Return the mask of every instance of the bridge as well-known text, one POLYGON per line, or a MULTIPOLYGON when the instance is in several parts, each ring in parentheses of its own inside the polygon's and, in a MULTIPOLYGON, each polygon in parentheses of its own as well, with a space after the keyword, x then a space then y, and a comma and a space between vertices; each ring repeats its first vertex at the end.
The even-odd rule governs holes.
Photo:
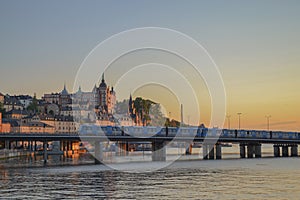
POLYGON ((43 150, 44 162, 47 163, 48 155, 48 143, 58 141, 60 151, 68 151, 72 150, 72 142, 88 141, 94 145, 95 161, 96 164, 100 164, 103 159, 103 143, 109 141, 118 142, 119 148, 124 151, 128 151, 128 142, 150 142, 152 145, 152 161, 166 161, 166 150, 165 145, 172 141, 186 143, 188 144, 186 153, 188 154, 192 152, 192 147, 191 143, 202 143, 203 159, 222 159, 222 143, 230 143, 239 144, 240 150, 240 158, 262 158, 261 144, 273 144, 274 157, 286 157, 290 156, 294 157, 298 157, 298 146, 300 143, 300 138, 289 139, 281 138, 264 138, 230 137, 223 137, 225 136, 217 137, 210 136, 204 137, 198 137, 180 136, 180 137, 156 135, 149 137, 136 137, 128 135, 83 135, 64 133, 59 134, 47 133, 7 133, 5 134, 0 134, 0 142, 4 143, 4 148, 11 149, 11 142, 27 142, 29 150, 32 151, 36 149, 36 142, 43 142, 43 150))

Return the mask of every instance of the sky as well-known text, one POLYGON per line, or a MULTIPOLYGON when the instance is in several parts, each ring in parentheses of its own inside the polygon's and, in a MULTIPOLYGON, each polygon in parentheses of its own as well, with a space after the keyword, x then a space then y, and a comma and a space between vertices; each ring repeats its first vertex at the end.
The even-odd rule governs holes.
MULTIPOLYGON (((65 82, 68 90, 72 90, 78 70, 85 59, 98 44, 113 35, 130 29, 146 27, 160 27, 175 30, 190 36, 204 47, 217 65, 224 84, 226 95, 226 115, 230 115, 230 122, 231 128, 238 128, 238 118, 237 113, 241 112, 241 128, 266 129, 266 115, 271 115, 270 122, 271 129, 278 130, 300 130, 300 93, 299 89, 300 81, 300 37, 300 1, 294 1, 208 1, 68 1, 8 1, 2 0, 0 4, 0 25, 1 29, 0 38, 0 92, 4 94, 36 94, 39 98, 45 93, 61 91, 65 82)), ((116 91, 118 100, 128 97, 130 92, 135 96, 142 96, 160 101, 172 118, 180 119, 180 101, 174 99, 179 93, 186 97, 193 97, 190 92, 179 90, 172 93, 169 87, 141 86, 135 90, 129 83, 135 80, 129 76, 126 83, 121 85, 126 88, 119 87, 121 91, 116 91)), ((196 90, 200 112, 200 121, 206 124, 210 124, 212 107, 210 94, 204 80, 200 78, 198 84, 193 82, 192 87, 196 90)), ((131 63, 125 58, 107 70, 106 82, 110 85, 117 85, 116 75, 122 71, 120 66, 131 63)), ((184 120, 192 124, 199 123, 198 110, 193 103, 184 103, 184 120)), ((180 73, 192 73, 187 64, 182 64, 178 69, 180 73)), ((84 91, 91 90, 84 83, 80 83, 84 91)), ((141 55, 137 53, 130 60, 140 59, 141 55)), ((148 77, 158 76, 155 69, 148 77)), ((174 65, 176 58, 172 58, 168 65, 174 65)), ((168 55, 164 55, 161 60, 168 60, 168 55)), ((136 75, 134 79, 144 79, 136 75)), ((115 50, 107 48, 108 53, 115 50)), ((144 51, 145 56, 150 52, 144 51)), ((224 127, 228 126, 225 120, 224 127)))

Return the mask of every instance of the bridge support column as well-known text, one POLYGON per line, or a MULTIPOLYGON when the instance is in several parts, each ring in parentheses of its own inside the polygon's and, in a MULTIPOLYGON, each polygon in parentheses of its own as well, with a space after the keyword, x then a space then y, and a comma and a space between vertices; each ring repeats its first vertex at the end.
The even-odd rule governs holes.
POLYGON ((222 159, 222 149, 221 144, 218 144, 217 142, 216 147, 216 159, 222 159))
POLYGON ((240 147, 240 158, 245 158, 246 156, 246 149, 245 144, 241 144, 239 145, 240 147))
POLYGON ((203 153, 203 159, 206 160, 208 159, 208 145, 203 143, 202 147, 203 153))
POLYGON ((254 150, 254 146, 252 144, 248 144, 247 147, 247 158, 253 158, 254 150))
POLYGON ((10 142, 11 141, 7 140, 5 142, 5 149, 10 149, 11 147, 10 142))
POLYGON ((48 149, 48 142, 44 141, 43 144, 43 149, 44 155, 43 153, 44 160, 44 164, 48 163, 47 162, 48 156, 47 147, 48 149))
POLYGON ((53 149, 53 152, 59 152, 60 150, 60 141, 53 141, 52 143, 53 147, 52 151, 53 149))
POLYGON ((210 144, 212 145, 209 145, 209 158, 210 160, 214 160, 215 151, 215 147, 214 144, 210 144))
POLYGON ((37 151, 37 141, 34 141, 34 151, 37 151))
POLYGON ((31 153, 33 149, 32 146, 32 141, 27 141, 27 150, 31 153))
POLYGON ((64 151, 64 143, 61 139, 60 144, 60 151, 64 151))
POLYGON ((294 157, 298 157, 298 145, 293 145, 291 148, 291 156, 294 157))
POLYGON ((261 158, 262 157, 261 152, 261 144, 256 144, 255 147, 255 158, 261 158))
POLYGON ((69 148, 72 155, 73 153, 73 142, 71 140, 69 143, 69 148))
POLYGON ((282 146, 282 156, 284 157, 288 157, 289 155, 289 150, 287 145, 283 145, 285 146, 282 146))
POLYGON ((279 145, 273 145, 274 151, 274 157, 280 157, 280 149, 279 145))
POLYGON ((128 144, 127 142, 119 142, 118 144, 118 148, 119 152, 117 153, 121 156, 125 156, 128 155, 129 152, 127 151, 129 151, 128 144))
POLYGON ((163 142, 153 141, 152 144, 152 161, 166 161, 166 148, 165 144, 167 143, 163 142))
POLYGON ((96 154, 94 154, 95 160, 95 164, 102 164, 103 158, 103 150, 102 143, 99 141, 95 141, 94 153, 96 154))

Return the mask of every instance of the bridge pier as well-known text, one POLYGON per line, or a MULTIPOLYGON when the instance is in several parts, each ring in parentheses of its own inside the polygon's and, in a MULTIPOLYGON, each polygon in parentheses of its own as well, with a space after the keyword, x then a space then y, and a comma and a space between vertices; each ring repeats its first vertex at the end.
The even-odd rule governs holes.
POLYGON ((209 158, 210 160, 214 160, 215 151, 214 153, 215 149, 214 144, 208 145, 209 147, 209 158))
POLYGON ((62 139, 60 142, 60 151, 64 152, 64 141, 62 139))
POLYGON ((48 149, 48 142, 44 141, 43 144, 43 148, 44 156, 43 154, 44 160, 44 164, 48 163, 47 162, 48 156, 47 147, 48 149))
POLYGON ((166 142, 160 141, 161 142, 155 141, 153 141, 152 144, 152 161, 166 161, 166 145, 165 147, 166 142))
POLYGON ((95 160, 95 164, 102 164, 103 158, 103 149, 102 142, 98 141, 95 141, 94 154, 95 160))
POLYGON ((203 160, 208 160, 208 159, 212 160, 217 159, 222 159, 222 149, 221 144, 217 143, 216 145, 214 144, 204 144, 204 142, 202 146, 203 154, 203 160))
POLYGON ((52 150, 55 152, 59 152, 60 150, 60 141, 54 141, 52 142, 53 148, 52 150))
POLYGON ((289 149, 287 145, 283 145, 285 146, 282 146, 282 157, 288 157, 289 155, 289 149))
POLYGON ((28 141, 27 144, 27 148, 30 153, 33 151, 32 145, 32 141, 28 141))
POLYGON ((273 145, 274 151, 274 157, 280 157, 280 149, 279 145, 273 145))
POLYGON ((125 156, 129 154, 129 147, 128 142, 118 142, 117 145, 118 146, 117 150, 116 155, 121 156, 125 156))
POLYGON ((241 144, 239 145, 240 147, 240 158, 246 158, 246 148, 245 144, 241 144))
POLYGON ((9 149, 7 150, 11 149, 11 145, 9 140, 5 140, 5 149, 9 149))
POLYGON ((262 157, 261 152, 261 144, 256 144, 255 147, 255 158, 261 158, 262 157))
POLYGON ((291 156, 294 157, 298 157, 298 145, 293 145, 291 148, 291 156))
POLYGON ((247 147, 247 158, 253 158, 254 150, 254 145, 250 144, 248 144, 247 147))
POLYGON ((203 143, 202 147, 203 153, 203 159, 206 160, 208 159, 208 145, 203 143))
POLYGON ((216 146, 216 157, 217 161, 218 159, 222 159, 222 148, 221 144, 217 143, 216 146))

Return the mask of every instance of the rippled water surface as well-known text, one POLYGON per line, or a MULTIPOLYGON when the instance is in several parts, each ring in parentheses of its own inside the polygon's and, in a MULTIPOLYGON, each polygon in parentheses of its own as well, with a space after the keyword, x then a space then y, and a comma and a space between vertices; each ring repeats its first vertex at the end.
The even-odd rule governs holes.
POLYGON ((160 164, 151 162, 143 163, 115 164, 124 171, 117 171, 104 166, 89 165, 56 167, 20 168, 14 168, 2 167, 0 177, 1 182, 0 191, 1 199, 15 198, 20 199, 92 199, 96 198, 101 199, 212 199, 300 199, 300 162, 299 158, 281 158, 277 159, 269 158, 263 159, 251 159, 211 161, 183 161, 177 162, 168 167, 155 172, 143 173, 133 173, 123 172, 135 168, 138 172, 146 169, 150 169, 155 165, 160 164))

